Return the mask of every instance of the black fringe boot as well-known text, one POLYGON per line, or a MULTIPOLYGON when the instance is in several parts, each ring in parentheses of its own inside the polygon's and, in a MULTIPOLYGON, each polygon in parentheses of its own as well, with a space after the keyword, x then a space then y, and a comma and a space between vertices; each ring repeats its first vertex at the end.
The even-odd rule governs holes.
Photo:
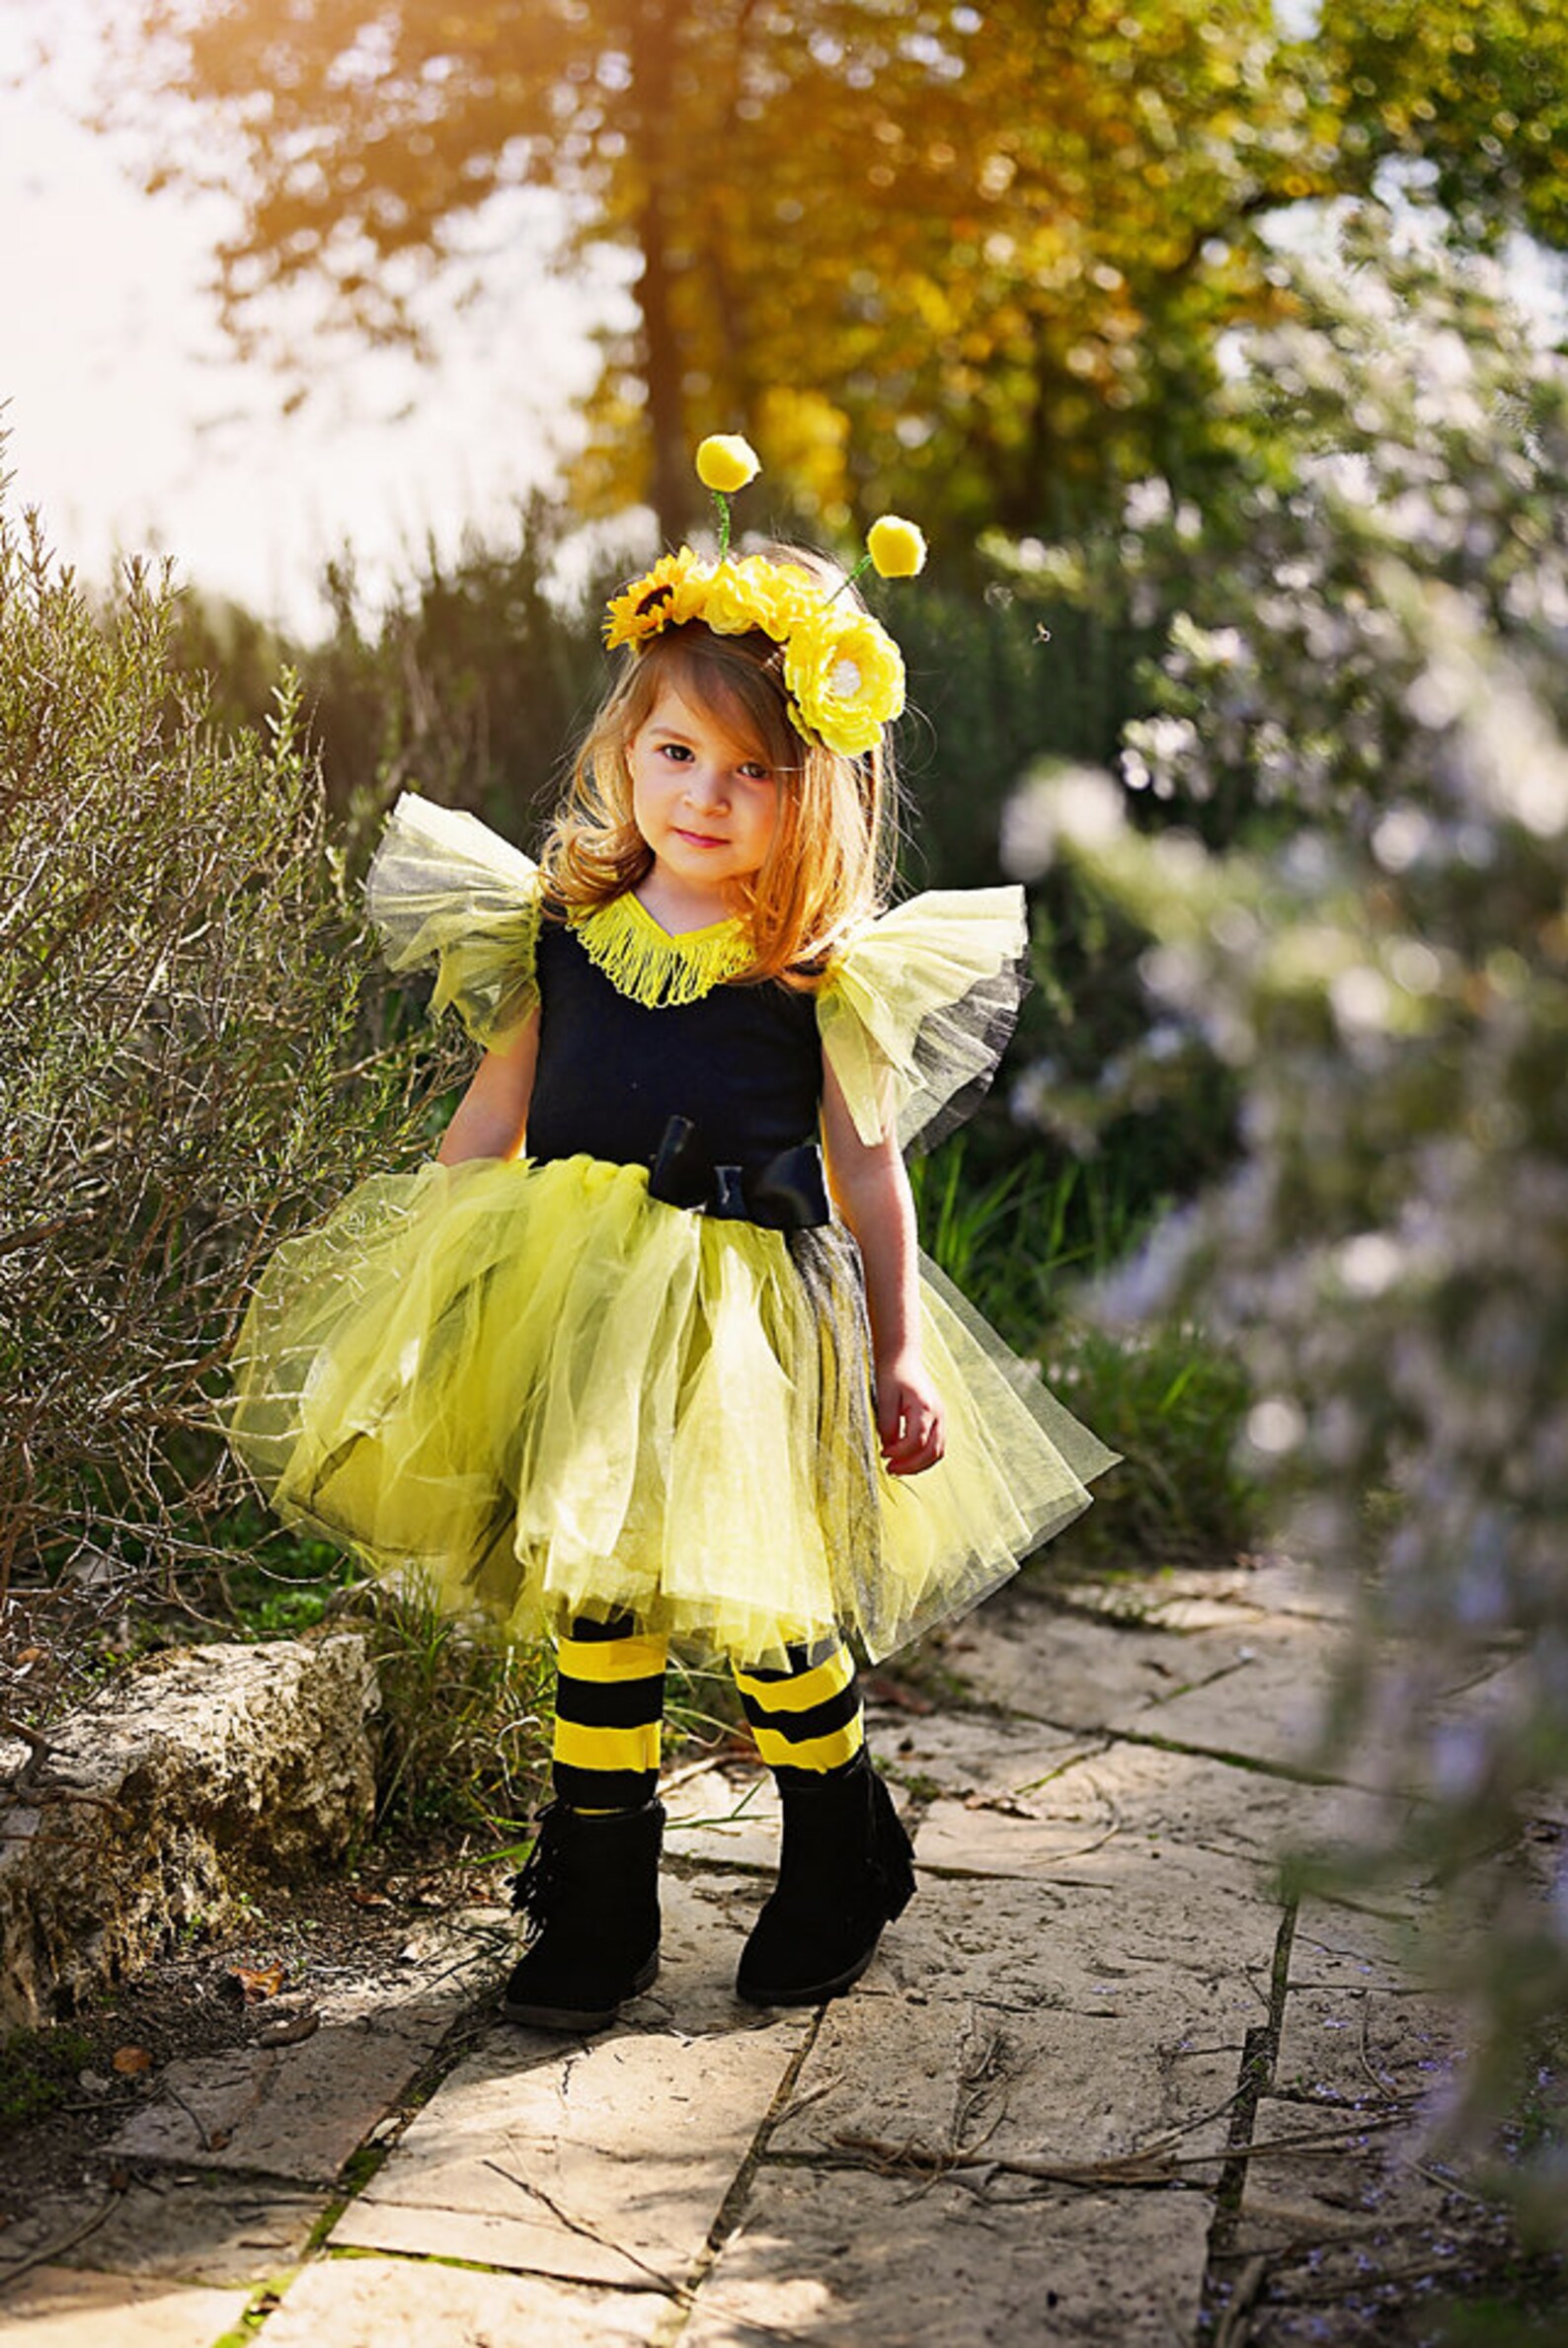
POLYGON ((736 1989, 744 1999, 759 2005, 813 2004, 848 1990, 867 1969, 885 1924, 901 1915, 915 1890, 911 1845, 887 1791, 863 1749, 849 1767, 813 1782, 781 1779, 783 1838, 778 1884, 757 1919, 741 1958, 736 1989))
POLYGON ((608 2025, 623 2002, 650 1988, 659 1970, 660 1920, 658 1877, 665 1810, 657 1799, 634 1811, 585 1815, 555 1801, 543 1812, 533 1849, 512 1887, 512 1906, 526 1920, 525 1951, 510 1977, 502 2000, 502 2013, 518 2022, 549 2029, 588 2032, 608 2025))

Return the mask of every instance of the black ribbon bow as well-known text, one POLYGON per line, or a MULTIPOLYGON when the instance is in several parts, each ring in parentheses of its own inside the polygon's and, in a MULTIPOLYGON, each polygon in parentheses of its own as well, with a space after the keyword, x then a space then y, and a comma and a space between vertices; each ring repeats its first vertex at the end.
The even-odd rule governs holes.
POLYGON ((663 1203, 707 1213, 717 1218, 748 1221, 768 1229, 793 1230, 822 1226, 831 1219, 821 1149, 815 1141, 803 1141, 775 1154, 757 1169, 711 1161, 692 1121, 677 1115, 668 1118, 652 1165, 649 1195, 663 1203))

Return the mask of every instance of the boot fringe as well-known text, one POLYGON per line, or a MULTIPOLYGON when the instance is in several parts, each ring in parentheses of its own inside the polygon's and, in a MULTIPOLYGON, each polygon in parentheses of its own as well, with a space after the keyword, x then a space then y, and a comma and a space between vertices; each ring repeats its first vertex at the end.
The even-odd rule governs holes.
POLYGON ((557 1904, 562 1883, 561 1848, 565 1831, 564 1806, 554 1801, 539 1814, 534 1843, 520 1872, 510 1880, 511 1909, 524 1919, 524 1947, 532 1945, 548 1923, 553 1909, 557 1904))

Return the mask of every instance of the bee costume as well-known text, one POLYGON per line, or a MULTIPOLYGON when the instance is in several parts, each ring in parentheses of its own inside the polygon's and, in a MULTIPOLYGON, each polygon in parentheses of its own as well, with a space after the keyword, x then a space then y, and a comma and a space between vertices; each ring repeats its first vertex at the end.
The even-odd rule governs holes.
POLYGON ((343 1541, 379 1569, 419 1565, 453 1608, 478 1604, 510 1638, 630 1614, 696 1655, 777 1666, 788 1649, 844 1629, 876 1660, 981 1597, 1087 1504, 1086 1484, 1113 1460, 931 1266, 922 1265, 923 1352, 947 1412, 946 1457, 916 1477, 893 1478, 878 1458, 863 1288, 854 1241, 830 1213, 816 1137, 823 1058, 830 1059, 864 1139, 894 1119, 906 1142, 940 1131, 986 1083, 1016 1012, 1025 940, 1021 890, 926 894, 869 923, 834 959, 818 993, 724 981, 748 956, 739 921, 670 939, 631 894, 574 923, 541 921, 541 871, 476 820, 404 794, 367 878, 368 906, 395 971, 437 966, 436 1006, 454 1008, 477 1043, 504 1044, 538 1004, 542 1022, 525 1155, 371 1177, 317 1229, 280 1246, 264 1276, 236 1350, 231 1438, 280 1517, 343 1541))
MULTIPOLYGON (((735 1664, 763 1754, 801 1797, 833 1793, 793 1846, 787 1793, 784 1876, 742 1964, 742 1995, 796 2003, 849 1986, 912 1887, 905 1838, 860 1745, 859 1700, 845 1639, 878 1660, 983 1596, 1088 1504, 1087 1486, 1116 1456, 1066 1411, 928 1262, 920 1270, 920 1353, 945 1414, 945 1456, 918 1474, 893 1477, 880 1457, 864 1282, 856 1242, 831 1208, 819 1144, 824 1068, 831 1067, 862 1141, 930 1142, 966 1116, 992 1076, 1023 992, 1027 938, 1021 889, 928 893, 851 928, 811 982, 733 982, 754 958, 741 919, 669 936, 631 891, 585 911, 552 901, 542 869, 476 820, 405 793, 393 811, 367 880, 367 906, 394 972, 435 971, 434 1009, 454 1009, 476 1044, 503 1047, 540 1016, 523 1156, 422 1166, 361 1182, 320 1227, 281 1245, 263 1274, 236 1348, 229 1437, 283 1521, 334 1537, 381 1572, 419 1567, 452 1609, 480 1609, 509 1639, 552 1635, 561 1645, 555 1805, 518 1898, 544 1936, 516 1970, 506 2010, 552 2026, 594 2027, 652 1977, 657 1955, 657 1732, 665 1644, 735 1664), (852 1871, 827 1897, 814 1861, 797 1881, 810 1831, 852 1871), (625 1748, 576 1772, 562 1731, 625 1748)), ((715 632, 763 631, 783 647, 790 719, 839 753, 858 756, 902 703, 902 663, 871 615, 760 557, 730 561, 724 535, 718 565, 668 555, 610 607, 612 645, 700 618, 715 632)))

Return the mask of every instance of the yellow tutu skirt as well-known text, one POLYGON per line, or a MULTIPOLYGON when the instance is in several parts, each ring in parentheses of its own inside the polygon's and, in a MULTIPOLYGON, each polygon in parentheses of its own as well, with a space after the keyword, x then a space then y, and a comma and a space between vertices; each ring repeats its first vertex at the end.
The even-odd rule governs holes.
POLYGON ((944 1400, 947 1456, 917 1477, 891 1478, 877 1452, 859 1252, 840 1225, 786 1234, 651 1201, 646 1170, 580 1156, 543 1165, 489 1159, 372 1179, 355 1189, 321 1227, 280 1247, 263 1277, 236 1349, 230 1441, 284 1522, 326 1532, 381 1572, 420 1567, 452 1609, 480 1608, 512 1639, 629 1612, 694 1657, 782 1665, 787 1647, 838 1629, 878 1660, 982 1596, 1087 1504, 1086 1483, 1114 1460, 929 1265, 922 1276, 925 1361, 944 1400))

